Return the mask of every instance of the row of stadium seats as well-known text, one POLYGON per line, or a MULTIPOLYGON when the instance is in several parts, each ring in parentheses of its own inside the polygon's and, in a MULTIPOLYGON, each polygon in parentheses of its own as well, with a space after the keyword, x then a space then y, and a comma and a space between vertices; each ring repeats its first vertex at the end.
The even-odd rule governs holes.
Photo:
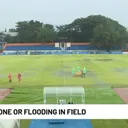
POLYGON ((57 48, 53 46, 6 46, 5 50, 8 51, 14 50, 12 51, 17 50, 60 50, 60 48, 57 48))
MULTIPOLYGON (((59 48, 52 46, 6 46, 5 50, 9 51, 14 50, 12 51, 17 50, 61 50, 61 48, 59 48)), ((96 47, 84 46, 75 45, 70 47, 69 47, 65 50, 96 50, 97 48, 96 47)))
MULTIPOLYGON (((16 51, 21 50, 60 50, 62 49, 57 47, 51 46, 6 46, 5 50, 8 51, 13 51, 18 50, 16 51)), ((92 46, 84 45, 86 46, 80 45, 74 45, 65 49, 68 50, 97 50, 97 49, 96 47, 92 46)), ((113 47, 112 50, 120 50, 120 48, 118 47, 113 47)), ((104 49, 98 49, 99 50, 106 50, 104 49)))

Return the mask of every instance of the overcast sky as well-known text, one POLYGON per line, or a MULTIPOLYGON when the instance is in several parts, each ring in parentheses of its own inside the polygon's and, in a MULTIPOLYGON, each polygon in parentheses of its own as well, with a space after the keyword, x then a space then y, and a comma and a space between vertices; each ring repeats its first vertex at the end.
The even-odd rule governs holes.
POLYGON ((15 27, 15 23, 18 21, 31 20, 38 20, 45 23, 50 23, 54 25, 59 25, 71 23, 74 19, 82 17, 86 17, 93 14, 100 14, 114 19, 121 23, 123 25, 127 27, 128 27, 128 15, 127 17, 128 11, 128 0, 0 0, 0 17, 1 15, 0 22, 0 31, 4 30, 6 28, 11 28, 15 27))

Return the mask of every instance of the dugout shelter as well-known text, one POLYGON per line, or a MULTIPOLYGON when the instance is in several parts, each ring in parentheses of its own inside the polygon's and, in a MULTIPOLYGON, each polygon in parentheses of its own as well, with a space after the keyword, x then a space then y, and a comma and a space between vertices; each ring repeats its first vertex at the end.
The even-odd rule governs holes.
POLYGON ((70 102, 70 103, 75 104, 73 103, 78 104, 84 104, 85 102, 85 91, 83 87, 81 86, 79 87, 44 87, 43 93, 44 103, 45 104, 66 104, 70 102))

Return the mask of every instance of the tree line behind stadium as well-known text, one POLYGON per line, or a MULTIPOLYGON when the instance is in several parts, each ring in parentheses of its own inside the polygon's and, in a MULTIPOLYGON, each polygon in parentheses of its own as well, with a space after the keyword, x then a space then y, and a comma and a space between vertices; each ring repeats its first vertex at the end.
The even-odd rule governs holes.
POLYGON ((5 42, 12 43, 23 43, 25 42, 30 43, 35 42, 39 43, 40 42, 44 43, 49 42, 89 42, 90 44, 91 45, 96 46, 101 49, 102 48, 106 48, 106 50, 108 50, 112 48, 114 46, 119 46, 121 49, 126 48, 128 40, 128 33, 127 28, 116 21, 110 18, 100 15, 91 15, 85 18, 81 18, 75 19, 72 23, 65 25, 58 26, 54 26, 51 24, 45 24, 39 21, 33 21, 35 20, 27 21, 20 21, 16 23, 16 28, 12 28, 8 31, 12 32, 16 32, 18 33, 17 36, 13 36, 7 35, 4 39, 5 42))

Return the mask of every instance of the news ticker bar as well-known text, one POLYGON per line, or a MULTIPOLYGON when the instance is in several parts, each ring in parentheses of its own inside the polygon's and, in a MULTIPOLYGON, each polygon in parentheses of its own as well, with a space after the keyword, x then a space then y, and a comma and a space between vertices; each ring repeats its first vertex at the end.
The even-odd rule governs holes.
POLYGON ((124 104, 125 105, 75 105, 72 104, 68 105, 0 105, 0 119, 128 119, 128 105, 124 104))

